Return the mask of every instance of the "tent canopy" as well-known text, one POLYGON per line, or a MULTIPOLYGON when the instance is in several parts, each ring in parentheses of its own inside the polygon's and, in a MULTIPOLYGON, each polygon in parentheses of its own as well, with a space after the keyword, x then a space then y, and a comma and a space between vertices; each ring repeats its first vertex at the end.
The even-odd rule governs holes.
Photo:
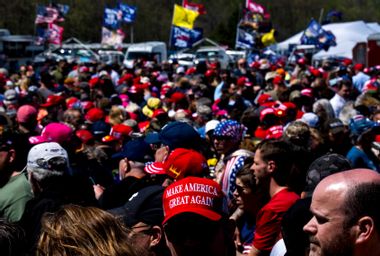
MULTIPOLYGON (((322 26, 325 30, 330 31, 335 35, 336 39, 337 46, 330 47, 328 51, 321 50, 313 56, 313 59, 319 59, 331 56, 340 57, 353 58, 352 53, 353 48, 359 43, 366 42, 369 35, 380 32, 380 25, 377 23, 366 23, 363 21, 352 21, 354 22, 334 23, 322 26)), ((295 45, 300 44, 300 40, 303 33, 302 31, 282 42, 277 45, 277 50, 281 51, 285 51, 289 49, 289 45, 295 45)))

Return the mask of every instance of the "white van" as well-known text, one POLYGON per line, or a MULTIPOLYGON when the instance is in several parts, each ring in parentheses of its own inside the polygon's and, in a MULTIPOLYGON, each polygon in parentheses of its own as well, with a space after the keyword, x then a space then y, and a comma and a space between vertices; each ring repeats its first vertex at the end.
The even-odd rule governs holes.
POLYGON ((149 42, 145 42, 133 44, 129 46, 126 52, 124 60, 124 65, 129 68, 132 68, 134 64, 134 61, 138 59, 155 60, 159 63, 160 63, 167 60, 167 50, 166 43, 164 42, 155 41, 151 41, 149 42))

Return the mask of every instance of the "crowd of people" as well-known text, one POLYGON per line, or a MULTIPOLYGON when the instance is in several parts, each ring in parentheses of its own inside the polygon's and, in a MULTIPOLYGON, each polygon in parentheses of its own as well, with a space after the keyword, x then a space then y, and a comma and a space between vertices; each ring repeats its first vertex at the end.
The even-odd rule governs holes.
POLYGON ((176 61, 161 63, 139 59, 132 68, 96 63, 80 63, 48 60, 40 66, 27 65, 14 72, 0 68, 0 250, 2 255, 122 255, 159 256, 302 255, 380 255, 380 207, 380 125, 380 67, 366 67, 349 59, 327 60, 314 67, 306 57, 300 57, 294 62, 281 58, 258 57, 249 63, 243 57, 227 70, 222 70, 217 62, 203 62, 190 67, 181 66, 176 61))

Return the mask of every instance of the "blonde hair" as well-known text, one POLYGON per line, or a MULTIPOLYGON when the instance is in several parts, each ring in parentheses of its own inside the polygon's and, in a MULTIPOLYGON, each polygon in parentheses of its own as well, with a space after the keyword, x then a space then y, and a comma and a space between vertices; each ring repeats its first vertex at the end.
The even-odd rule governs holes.
POLYGON ((73 205, 66 205, 56 212, 45 214, 42 220, 42 228, 40 237, 38 243, 36 256, 67 256, 71 255, 82 256, 92 255, 113 256, 136 256, 129 242, 127 231, 122 222, 109 213, 94 207, 85 207, 73 205))
POLYGON ((112 107, 109 114, 109 122, 111 125, 112 126, 123 123, 124 120, 125 122, 126 117, 126 113, 125 109, 122 108, 117 106, 112 106, 112 107))

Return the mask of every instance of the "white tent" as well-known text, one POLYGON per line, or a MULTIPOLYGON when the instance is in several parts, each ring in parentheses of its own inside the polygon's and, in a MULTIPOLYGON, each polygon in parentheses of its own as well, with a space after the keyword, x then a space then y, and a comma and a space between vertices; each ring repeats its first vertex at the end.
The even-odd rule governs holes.
MULTIPOLYGON (((366 23, 362 21, 353 21, 355 22, 334 23, 323 26, 323 29, 330 31, 335 35, 336 39, 337 46, 330 47, 328 51, 321 50, 313 56, 313 59, 320 59, 329 56, 346 57, 352 59, 352 51, 356 44, 363 42, 367 42, 367 37, 372 34, 380 32, 380 25, 377 23, 366 23)), ((284 51, 288 49, 289 45, 294 44, 299 44, 303 31, 278 44, 277 45, 277 50, 284 51)))

